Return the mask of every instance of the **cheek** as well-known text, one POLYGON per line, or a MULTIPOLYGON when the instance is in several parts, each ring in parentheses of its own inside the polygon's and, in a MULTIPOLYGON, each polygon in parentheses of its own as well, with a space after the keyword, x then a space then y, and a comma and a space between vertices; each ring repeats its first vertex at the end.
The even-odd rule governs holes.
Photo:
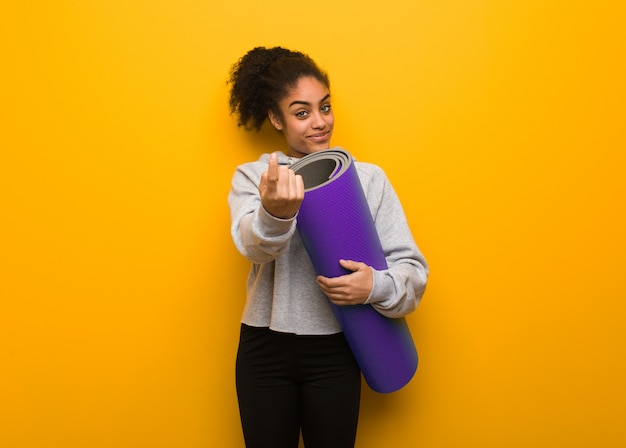
POLYGON ((293 145, 297 145, 299 141, 303 139, 304 134, 306 133, 306 129, 298 123, 289 123, 284 130, 283 134, 288 142, 293 145))
POLYGON ((294 121, 289 124, 289 134, 297 138, 305 133, 306 133, 307 127, 305 122, 303 121, 294 121))

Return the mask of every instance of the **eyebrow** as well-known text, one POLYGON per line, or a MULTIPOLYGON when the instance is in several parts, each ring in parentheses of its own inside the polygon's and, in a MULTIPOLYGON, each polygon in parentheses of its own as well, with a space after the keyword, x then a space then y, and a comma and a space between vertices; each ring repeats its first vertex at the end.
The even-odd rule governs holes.
MULTIPOLYGON (((294 105, 300 105, 311 106, 311 103, 304 101, 294 100, 296 101, 291 102, 288 107, 292 107, 294 105)), ((319 102, 319 103, 323 103, 325 101, 330 98, 330 94, 326 94, 319 102)))

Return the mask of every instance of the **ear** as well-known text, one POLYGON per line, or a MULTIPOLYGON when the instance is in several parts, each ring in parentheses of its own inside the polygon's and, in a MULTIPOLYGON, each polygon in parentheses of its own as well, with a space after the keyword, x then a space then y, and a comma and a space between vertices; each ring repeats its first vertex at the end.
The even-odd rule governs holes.
POLYGON ((279 117, 272 111, 268 111, 268 117, 271 123, 278 131, 282 131, 283 126, 281 121, 279 117))

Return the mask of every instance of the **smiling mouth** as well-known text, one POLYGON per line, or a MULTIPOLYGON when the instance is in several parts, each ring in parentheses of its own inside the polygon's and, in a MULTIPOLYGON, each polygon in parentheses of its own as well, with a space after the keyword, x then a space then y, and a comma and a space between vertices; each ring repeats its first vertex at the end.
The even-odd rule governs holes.
POLYGON ((317 139, 321 139, 327 137, 329 133, 329 131, 326 131, 326 132, 318 134, 316 134, 308 136, 308 138, 317 139))

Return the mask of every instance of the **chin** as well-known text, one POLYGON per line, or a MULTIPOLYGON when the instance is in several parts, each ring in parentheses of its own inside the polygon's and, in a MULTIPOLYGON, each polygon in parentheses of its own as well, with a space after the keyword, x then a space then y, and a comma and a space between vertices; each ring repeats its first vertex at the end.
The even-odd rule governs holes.
POLYGON ((310 148, 310 152, 316 152, 329 149, 330 147, 330 142, 325 142, 327 143, 321 143, 310 148))
POLYGON ((289 150, 291 151, 289 152, 295 156, 297 153, 297 157, 303 157, 306 155, 325 150, 330 149, 329 143, 320 143, 315 145, 307 145, 304 147, 289 150))

